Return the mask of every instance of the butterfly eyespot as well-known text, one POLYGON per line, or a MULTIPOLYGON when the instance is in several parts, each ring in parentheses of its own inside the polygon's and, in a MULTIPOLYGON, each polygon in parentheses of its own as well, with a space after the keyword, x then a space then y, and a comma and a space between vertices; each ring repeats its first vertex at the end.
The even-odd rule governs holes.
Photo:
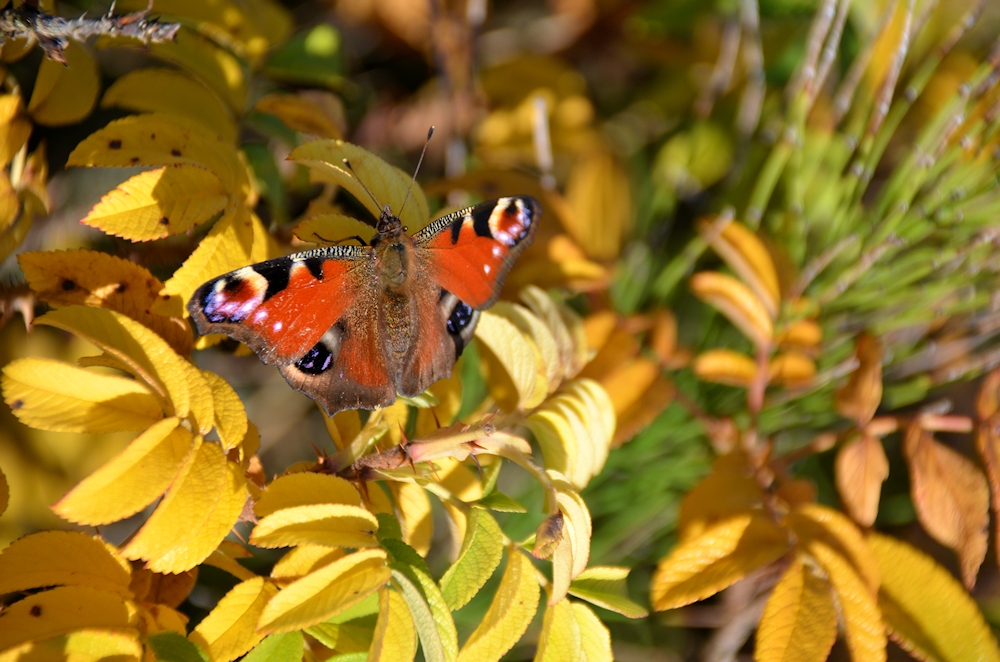
POLYGON ((329 369, 332 364, 333 356, 329 349, 321 342, 311 349, 300 359, 294 364, 298 369, 306 374, 315 375, 321 374, 329 369))
POLYGON ((473 309, 463 302, 458 301, 447 321, 448 332, 454 335, 458 334, 469 325, 473 317, 473 309))

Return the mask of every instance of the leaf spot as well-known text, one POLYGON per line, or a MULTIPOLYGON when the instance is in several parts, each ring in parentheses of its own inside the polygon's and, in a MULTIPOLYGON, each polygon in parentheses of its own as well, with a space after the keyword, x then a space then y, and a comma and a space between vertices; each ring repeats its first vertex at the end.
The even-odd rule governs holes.
POLYGON ((165 216, 164 216, 160 218, 159 223, 162 225, 168 225, 169 223, 169 218, 165 216))
POLYGON ((124 293, 127 289, 127 284, 126 282, 122 282, 117 285, 116 290, 117 293, 124 293))
POLYGON ((38 617, 42 615, 42 607, 36 604, 30 608, 29 612, 31 616, 38 617))
POLYGON ((76 283, 72 280, 67 278, 63 280, 61 284, 61 288, 65 291, 70 291, 76 288, 76 283))
POLYGON ((108 146, 111 149, 121 149, 122 145, 122 141, 119 139, 113 139, 109 141, 108 146))
POLYGON ((21 399, 17 399, 10 403, 11 410, 18 410, 22 408, 25 402, 21 399))
POLYGON ((171 149, 171 154, 175 157, 180 157, 182 154, 180 150, 176 149, 171 149))
POLYGON ((134 156, 130 158, 131 163, 135 164, 139 163, 141 159, 140 158, 139 156, 134 156))

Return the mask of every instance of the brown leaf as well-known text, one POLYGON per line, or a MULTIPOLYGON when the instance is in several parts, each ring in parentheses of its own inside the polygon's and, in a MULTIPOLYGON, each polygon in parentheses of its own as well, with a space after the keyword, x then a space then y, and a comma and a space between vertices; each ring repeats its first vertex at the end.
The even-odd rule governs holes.
POLYGON ((908 430, 904 443, 904 451, 911 471, 911 493, 918 517, 925 530, 939 542, 951 548, 958 554, 961 573, 966 587, 971 589, 975 584, 977 572, 985 557, 988 543, 989 503, 989 489, 985 477, 967 458, 948 447, 937 442, 929 432, 920 427, 918 421, 908 430))
POLYGON ((863 432, 860 437, 845 444, 838 451, 835 463, 835 478, 837 489, 847 511, 856 522, 867 527, 872 526, 877 515, 882 484, 888 475, 889 466, 881 441, 877 438, 863 432))
POLYGON ((984 420, 996 414, 1000 408, 1000 367, 992 371, 984 378, 977 398, 976 409, 980 419, 984 420))
MULTIPOLYGON (((991 508, 994 514, 995 528, 995 544, 1000 546, 1000 414, 995 413, 980 424, 976 436, 978 450, 985 466, 991 495, 991 508)), ((1000 555, 998 555, 998 563, 1000 563, 1000 555)))
POLYGON ((841 415, 854 420, 860 429, 874 416, 882 397, 882 377, 881 350, 876 339, 866 332, 858 336, 855 354, 860 364, 852 374, 847 384, 836 392, 836 408, 841 415))

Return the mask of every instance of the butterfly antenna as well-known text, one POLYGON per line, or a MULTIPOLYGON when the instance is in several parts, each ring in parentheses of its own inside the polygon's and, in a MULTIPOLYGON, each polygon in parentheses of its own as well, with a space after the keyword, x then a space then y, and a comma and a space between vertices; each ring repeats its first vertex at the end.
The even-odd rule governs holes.
POLYGON ((419 171, 428 146, 435 129, 435 127, 431 126, 428 131, 427 138, 424 145, 412 178, 410 186, 407 191, 406 195, 397 215, 401 215, 406 203, 407 202, 419 171))
POLYGON ((363 189, 370 197, 376 205, 379 210, 383 209, 382 205, 380 204, 375 196, 356 173, 353 168, 350 162, 347 158, 343 158, 342 160, 344 164, 356 181, 360 184, 363 189))

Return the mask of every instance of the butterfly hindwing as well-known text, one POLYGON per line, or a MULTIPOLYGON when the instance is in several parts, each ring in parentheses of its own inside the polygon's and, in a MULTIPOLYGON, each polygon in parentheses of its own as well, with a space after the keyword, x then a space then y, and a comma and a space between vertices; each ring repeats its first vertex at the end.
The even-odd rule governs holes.
POLYGON ((413 239, 425 261, 427 273, 436 284, 472 308, 482 310, 493 304, 499 296, 502 285, 515 260, 533 239, 541 212, 538 202, 530 196, 514 196, 483 203, 438 219, 416 234, 413 239))

